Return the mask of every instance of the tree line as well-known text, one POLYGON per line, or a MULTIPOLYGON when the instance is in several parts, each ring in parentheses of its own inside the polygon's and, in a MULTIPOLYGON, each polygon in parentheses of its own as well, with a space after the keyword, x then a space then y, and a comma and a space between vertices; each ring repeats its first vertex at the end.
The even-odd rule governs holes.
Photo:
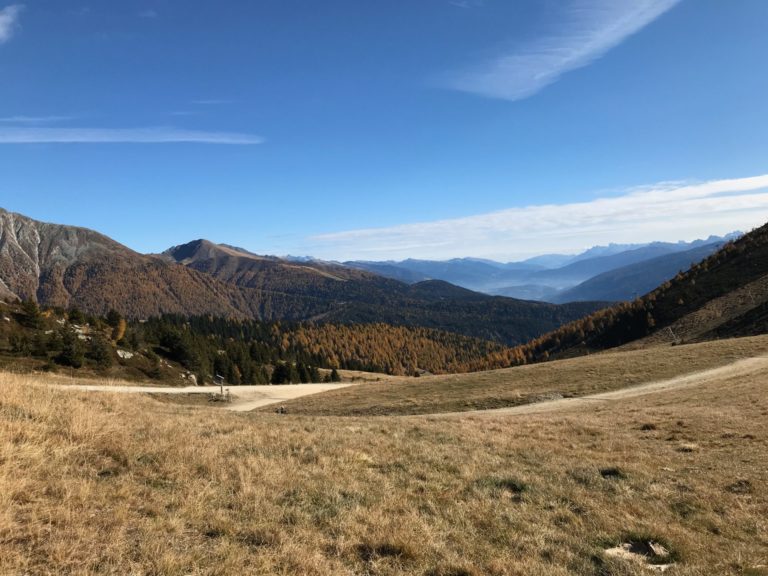
POLYGON ((14 355, 44 359, 50 364, 74 368, 85 367, 105 371, 117 364, 136 368, 151 378, 161 379, 168 374, 172 363, 180 365, 200 383, 210 382, 219 375, 230 385, 338 381, 341 369, 404 375, 463 372, 502 367, 510 363, 510 349, 500 344, 433 329, 390 325, 381 323, 347 325, 256 321, 209 316, 164 315, 139 321, 127 320, 113 309, 103 317, 85 314, 78 309, 40 309, 33 300, 17 304, 11 313, 18 327, 0 326, 0 347, 14 355))

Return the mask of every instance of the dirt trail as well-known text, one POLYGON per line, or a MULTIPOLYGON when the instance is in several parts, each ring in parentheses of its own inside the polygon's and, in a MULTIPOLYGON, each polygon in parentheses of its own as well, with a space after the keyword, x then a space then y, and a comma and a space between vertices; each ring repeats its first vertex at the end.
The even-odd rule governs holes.
MULTIPOLYGON (((546 413, 577 408, 652 394, 697 386, 719 380, 764 372, 768 369, 768 357, 755 357, 737 361, 722 367, 692 373, 666 380, 656 381, 612 391, 573 398, 564 398, 505 408, 432 414, 404 417, 424 418, 485 417, 546 413)), ((355 385, 350 383, 336 384, 309 384, 242 386, 228 387, 234 400, 225 408, 232 411, 243 412, 305 396, 355 385)), ((89 385, 64 384, 53 386, 57 389, 120 393, 165 394, 218 394, 219 386, 192 386, 176 388, 153 386, 105 385, 89 385)))
POLYGON ((720 380, 765 372, 768 368, 768 357, 757 357, 739 360, 725 366, 692 373, 666 380, 656 381, 612 391, 573 398, 564 398, 505 408, 473 411, 442 413, 420 416, 431 418, 479 417, 547 413, 633 398, 641 396, 693 387, 720 380))
MULTIPOLYGON (((225 407, 229 410, 239 412, 253 410, 260 407, 278 403, 308 395, 346 387, 353 384, 304 384, 282 385, 259 385, 224 387, 232 394, 232 402, 225 407)), ((156 386, 100 385, 89 385, 64 384, 53 386, 58 389, 118 393, 165 394, 218 394, 221 389, 217 386, 191 386, 175 388, 156 386)))

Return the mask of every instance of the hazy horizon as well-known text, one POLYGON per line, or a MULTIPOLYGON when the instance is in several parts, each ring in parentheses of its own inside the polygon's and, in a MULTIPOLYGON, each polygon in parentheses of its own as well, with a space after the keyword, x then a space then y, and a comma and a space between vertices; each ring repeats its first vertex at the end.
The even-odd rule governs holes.
MULTIPOLYGON (((379 260, 372 259, 368 261, 391 262, 401 262, 408 259, 430 261, 468 260, 491 261, 502 264, 520 262, 530 259, 545 256, 576 256, 592 249, 608 248, 613 245, 626 246, 645 245, 660 242, 678 244, 705 241, 711 237, 716 237, 720 238, 735 234, 743 234, 750 230, 733 229, 726 232, 715 234, 706 234, 702 236, 677 239, 659 239, 651 238, 634 242, 620 242, 610 241, 603 244, 584 245, 554 252, 550 251, 535 251, 523 254, 515 258, 489 258, 472 254, 467 254, 445 258, 422 258, 411 256, 399 259, 388 258, 379 260)), ((259 256, 274 257, 284 259, 312 259, 320 261, 342 263, 350 261, 364 261, 364 258, 323 258, 311 253, 273 253, 260 250, 253 246, 240 246, 230 242, 225 238, 202 238, 191 234, 189 238, 169 246, 165 246, 153 251, 143 252, 128 244, 123 244, 128 248, 147 255, 158 254, 173 248, 197 241, 206 241, 240 250, 244 250, 259 256)), ((81 227, 76 224, 52 221, 46 223, 58 225, 81 227)), ((7 211, 37 220, 28 214, 21 214, 12 210, 7 211)), ((110 236, 105 231, 96 229, 95 231, 110 236)), ((5 207, 0 206, 0 210, 7 210, 5 207)))

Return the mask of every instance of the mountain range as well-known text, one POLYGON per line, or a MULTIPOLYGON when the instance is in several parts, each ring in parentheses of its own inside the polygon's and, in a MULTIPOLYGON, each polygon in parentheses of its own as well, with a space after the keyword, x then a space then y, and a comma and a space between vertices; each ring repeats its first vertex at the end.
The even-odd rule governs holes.
POLYGON ((524 261, 505 263, 470 258, 436 261, 410 259, 396 262, 347 261, 346 265, 410 283, 433 279, 440 279, 473 290, 489 294, 559 303, 572 301, 627 300, 642 294, 719 249, 726 242, 739 237, 742 233, 734 232, 723 237, 711 236, 704 240, 677 243, 657 242, 645 244, 615 244, 594 247, 577 255, 550 254, 532 258, 524 261), (659 261, 655 259, 674 254, 679 257, 659 261), (599 277, 610 272, 615 272, 611 276, 599 277), (640 283, 635 283, 635 279, 643 279, 640 283), (630 269, 621 269, 635 265, 630 269))
MULTIPOLYGON (((173 247, 160 254, 140 254, 93 230, 41 222, 0 209, 0 300, 32 299, 47 307, 79 310, 100 316, 113 309, 130 318, 141 319, 168 314, 277 321, 347 324, 386 324, 437 329, 514 346, 510 362, 526 362, 579 354, 639 342, 677 342, 752 334, 768 328, 768 224, 727 243, 725 238, 711 238, 688 245, 656 243, 594 250, 554 269, 537 262, 501 264, 475 259, 459 261, 467 275, 495 269, 560 282, 592 274, 591 278, 557 294, 566 301, 598 295, 599 301, 555 304, 488 295, 436 279, 407 283, 349 265, 305 259, 286 259, 255 254, 241 248, 200 239, 173 247), (609 308, 605 301, 626 300, 609 308)), ((423 270, 456 270, 457 261, 424 265, 423 270)))
MULTIPOLYGON (((764 333, 768 326, 768 223, 725 245, 684 272, 680 272, 643 296, 630 302, 623 302, 596 312, 584 318, 568 324, 519 348, 516 353, 518 363, 573 356, 619 347, 644 347, 668 344, 676 344, 764 333)), ((673 260, 667 269, 672 270, 680 263, 673 260)), ((672 259, 671 255, 662 258, 672 259)))
POLYGON ((41 222, 0 209, 0 299, 35 299, 45 306, 66 308, 75 307, 100 316, 113 309, 130 318, 144 318, 169 313, 269 320, 307 320, 343 323, 375 322, 440 329, 509 344, 519 344, 603 306, 599 302, 556 305, 481 294, 437 280, 409 284, 362 270, 337 264, 312 261, 302 262, 258 255, 239 248, 200 240, 173 247, 161 254, 147 255, 138 253, 97 232, 82 228, 41 222))

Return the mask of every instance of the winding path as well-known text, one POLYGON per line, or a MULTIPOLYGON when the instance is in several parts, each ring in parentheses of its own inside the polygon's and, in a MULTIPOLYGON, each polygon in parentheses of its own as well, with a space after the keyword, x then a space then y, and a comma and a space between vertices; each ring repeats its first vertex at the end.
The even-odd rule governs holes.
MULTIPOLYGON (((250 411, 260 407, 278 403, 313 394, 346 387, 352 385, 345 383, 337 384, 309 384, 225 386, 225 390, 229 390, 232 395, 232 402, 226 406, 226 409, 239 412, 250 411)), ((219 386, 194 386, 178 387, 156 386, 105 385, 75 384, 54 385, 56 389, 96 392, 123 393, 156 394, 218 394, 220 390, 219 386)))
MULTIPOLYGON (((410 416, 404 417, 423 418, 485 417, 547 413, 593 405, 693 387, 729 378, 768 374, 768 357, 762 356, 739 360, 721 367, 687 374, 666 380, 656 381, 612 391, 571 398, 562 398, 504 408, 410 416)), ((236 386, 224 388, 231 392, 233 401, 225 408, 232 411, 244 412, 313 394, 342 388, 358 384, 344 383, 329 384, 309 384, 236 386)), ((198 386, 176 387, 113 385, 63 384, 54 386, 59 389, 119 393, 166 394, 219 394, 219 386, 198 386)))
POLYGON ((504 408, 483 410, 430 414, 427 418, 496 416, 547 413, 613 401, 622 400, 653 394, 689 388, 729 378, 763 374, 768 372, 768 357, 755 357, 736 361, 730 364, 716 368, 690 373, 670 379, 651 382, 612 391, 570 398, 563 398, 504 408))

